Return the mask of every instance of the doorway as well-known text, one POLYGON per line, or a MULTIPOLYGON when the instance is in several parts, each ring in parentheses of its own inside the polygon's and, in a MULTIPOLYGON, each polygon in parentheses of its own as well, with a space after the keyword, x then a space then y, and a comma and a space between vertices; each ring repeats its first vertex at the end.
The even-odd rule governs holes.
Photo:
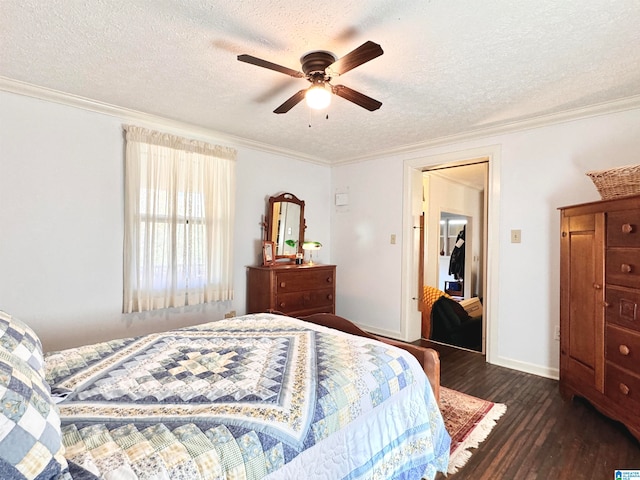
POLYGON ((420 247, 420 254, 423 259, 423 275, 419 280, 424 301, 420 305, 422 324, 422 338, 484 353, 484 335, 485 329, 482 312, 484 293, 485 252, 486 224, 485 199, 488 159, 479 159, 466 164, 450 166, 446 165, 426 169, 423 173, 423 210, 426 218, 424 240, 420 247))
MULTIPOLYGON (((403 236, 402 265, 402 320, 401 327, 403 338, 411 342, 421 338, 421 325, 422 317, 420 309, 422 286, 419 281, 420 237, 422 232, 420 225, 421 214, 424 210, 424 185, 423 172, 437 167, 458 166, 481 161, 488 162, 484 203, 486 231, 481 247, 484 254, 484 270, 481 277, 483 295, 484 345, 487 363, 495 363, 498 358, 498 339, 497 322, 499 281, 497 274, 499 267, 499 198, 501 150, 500 145, 491 145, 471 149, 405 160, 404 165, 404 186, 403 229, 408 233, 403 236)), ((429 234, 429 229, 424 233, 429 234)))

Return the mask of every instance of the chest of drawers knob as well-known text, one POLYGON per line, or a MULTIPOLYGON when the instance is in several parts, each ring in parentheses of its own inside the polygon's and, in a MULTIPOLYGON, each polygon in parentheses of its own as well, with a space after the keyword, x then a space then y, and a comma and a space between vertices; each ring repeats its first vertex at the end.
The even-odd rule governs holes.
POLYGON ((627 264, 622 264, 621 267, 621 272, 624 273, 631 273, 632 269, 631 265, 627 264))
POLYGON ((623 383, 620 383, 619 385, 619 389, 622 394, 624 395, 628 395, 630 391, 629 387, 623 383))
POLYGON ((628 346, 626 345, 621 344, 618 349, 619 349, 620 354, 624 356, 628 356, 630 354, 630 350, 628 346))
POLYGON ((633 232, 633 227, 630 223, 626 223, 622 225, 621 229, 623 234, 629 234, 633 232))

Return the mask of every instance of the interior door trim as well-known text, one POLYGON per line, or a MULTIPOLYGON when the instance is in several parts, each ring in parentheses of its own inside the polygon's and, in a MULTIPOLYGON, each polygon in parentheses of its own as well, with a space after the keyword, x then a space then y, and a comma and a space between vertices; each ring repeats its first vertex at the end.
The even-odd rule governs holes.
POLYGON ((489 158, 487 193, 485 197, 487 203, 486 280, 485 284, 486 292, 483 308, 486 316, 486 361, 495 364, 498 357, 498 338, 499 250, 500 177, 501 145, 489 145, 471 149, 409 159, 404 161, 403 212, 403 225, 404 239, 402 253, 402 294, 401 333, 404 339, 410 342, 420 338, 420 329, 421 319, 415 294, 418 287, 416 270, 418 261, 412 233, 415 221, 412 207, 417 195, 421 200, 422 190, 415 191, 413 179, 417 173, 429 167, 446 164, 459 165, 470 163, 474 159, 489 158))

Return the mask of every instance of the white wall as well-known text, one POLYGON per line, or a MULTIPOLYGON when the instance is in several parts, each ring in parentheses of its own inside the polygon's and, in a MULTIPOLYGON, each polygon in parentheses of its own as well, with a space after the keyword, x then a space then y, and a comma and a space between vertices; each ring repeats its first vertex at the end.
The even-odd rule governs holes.
POLYGON ((48 351, 89 342, 128 336, 219 319, 229 310, 245 313, 246 281, 245 266, 257 263, 260 255, 261 219, 266 210, 266 199, 273 194, 289 191, 306 201, 307 235, 325 246, 319 253, 319 260, 328 262, 330 253, 330 211, 326 201, 330 196, 330 168, 241 147, 228 143, 212 142, 238 148, 234 269, 234 302, 222 302, 203 306, 127 315, 122 314, 123 175, 124 147, 122 127, 129 119, 94 112, 0 91, 0 308, 26 321, 36 330, 48 351))
POLYGON ((499 254, 496 303, 493 307, 498 350, 491 353, 495 363, 549 376, 557 376, 559 345, 553 338, 553 328, 559 321, 559 222, 558 207, 595 200, 601 198, 584 172, 640 162, 640 110, 636 109, 428 149, 420 152, 337 166, 332 169, 333 189, 350 190, 349 212, 333 212, 332 228, 333 260, 338 266, 341 278, 348 279, 348 288, 340 285, 337 292, 337 306, 340 314, 365 326, 400 333, 400 313, 403 300, 400 294, 402 237, 412 232, 401 232, 403 208, 403 162, 498 144, 501 150, 499 181, 499 254), (522 244, 510 244, 510 229, 522 230, 522 244), (390 233, 398 234, 396 246, 388 244, 390 233))
POLYGON ((401 312, 402 202, 402 163, 392 159, 381 159, 376 161, 347 165, 332 169, 333 192, 349 192, 349 204, 345 207, 333 207, 331 224, 332 262, 337 265, 336 304, 337 314, 383 333, 397 333, 400 329, 401 312), (396 235, 396 244, 390 244, 391 235, 396 235))

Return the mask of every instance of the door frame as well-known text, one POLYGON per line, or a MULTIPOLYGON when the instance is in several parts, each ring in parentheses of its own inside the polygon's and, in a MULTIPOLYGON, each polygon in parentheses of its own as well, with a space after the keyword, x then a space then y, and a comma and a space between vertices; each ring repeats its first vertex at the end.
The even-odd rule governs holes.
POLYGON ((484 283, 486 293, 483 306, 486 329, 486 361, 493 364, 498 356, 498 341, 499 251, 500 173, 501 145, 490 145, 476 148, 405 160, 403 167, 403 223, 402 278, 401 292, 402 296, 401 335, 406 341, 415 341, 421 337, 421 316, 418 307, 419 296, 418 289, 418 277, 419 249, 417 244, 420 235, 415 235, 419 222, 416 205, 422 205, 422 171, 440 165, 458 166, 466 164, 478 159, 489 159, 487 190, 485 197, 487 217, 485 252, 485 270, 486 279, 484 283))

